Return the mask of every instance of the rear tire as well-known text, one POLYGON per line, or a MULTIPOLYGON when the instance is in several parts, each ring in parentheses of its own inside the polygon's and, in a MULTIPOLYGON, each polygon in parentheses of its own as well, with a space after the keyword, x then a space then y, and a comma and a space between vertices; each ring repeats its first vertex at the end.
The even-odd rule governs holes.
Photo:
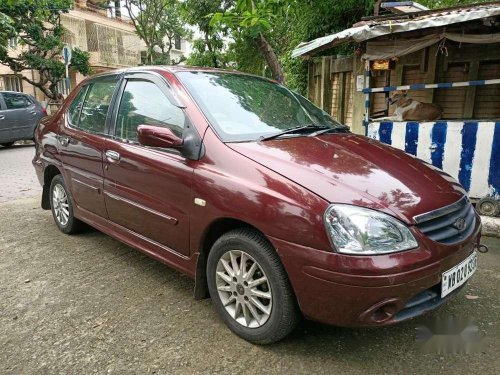
POLYGON ((283 339, 295 328, 301 317, 296 301, 294 293, 285 270, 273 247, 265 237, 256 231, 248 228, 234 230, 223 235, 214 244, 208 256, 207 269, 207 278, 209 290, 215 309, 232 332, 251 343, 260 344, 270 344, 283 339))
POLYGON ((59 174, 52 179, 50 186, 49 195, 50 205, 54 220, 59 229, 66 234, 73 234, 79 232, 83 226, 82 222, 74 217, 73 204, 71 197, 66 187, 62 176, 59 174))
POLYGON ((6 148, 10 147, 16 142, 7 142, 3 143, 0 143, 0 145, 6 148))

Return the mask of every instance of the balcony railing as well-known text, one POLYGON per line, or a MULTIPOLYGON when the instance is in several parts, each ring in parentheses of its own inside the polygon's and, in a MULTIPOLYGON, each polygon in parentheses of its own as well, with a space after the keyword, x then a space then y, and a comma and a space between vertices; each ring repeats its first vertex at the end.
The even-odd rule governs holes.
POLYGON ((139 37, 134 33, 117 29, 104 25, 63 15, 62 21, 67 31, 64 41, 74 47, 78 47, 91 53, 91 65, 95 64, 110 67, 117 67, 136 66, 140 64, 140 52, 144 49, 143 44, 139 37))

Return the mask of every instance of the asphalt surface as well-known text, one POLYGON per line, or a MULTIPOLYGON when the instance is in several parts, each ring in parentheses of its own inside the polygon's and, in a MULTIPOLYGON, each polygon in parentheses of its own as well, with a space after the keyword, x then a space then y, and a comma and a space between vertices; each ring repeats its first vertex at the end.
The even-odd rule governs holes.
POLYGON ((7 148, 0 146, 0 203, 19 198, 34 196, 41 193, 41 188, 31 163, 34 156, 35 151, 33 143, 26 145, 17 145, 7 148))
POLYGON ((303 321, 290 337, 275 345, 262 347, 252 345, 234 336, 216 315, 209 300, 195 301, 192 297, 194 283, 188 278, 99 232, 92 230, 71 237, 58 232, 50 212, 39 209, 40 188, 32 185, 34 174, 31 165, 33 147, 0 150, 0 194, 4 201, 0 203, 0 374, 98 374, 245 373, 406 374, 450 373, 457 374, 500 374, 499 326, 500 296, 500 239, 485 238, 483 242, 490 246, 489 254, 479 254, 479 268, 467 286, 450 302, 430 314, 399 325, 375 329, 351 329, 334 327, 303 321), (433 318, 446 318, 453 315, 473 319, 485 337, 481 351, 470 354, 421 354, 415 341, 415 328, 433 318))

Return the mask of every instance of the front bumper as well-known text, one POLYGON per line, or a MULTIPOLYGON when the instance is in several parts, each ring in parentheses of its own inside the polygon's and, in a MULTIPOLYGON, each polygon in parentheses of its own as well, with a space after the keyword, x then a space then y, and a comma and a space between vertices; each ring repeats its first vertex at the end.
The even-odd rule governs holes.
POLYGON ((274 238, 270 238, 280 257, 287 272, 302 312, 306 318, 328 324, 353 327, 386 325, 409 319, 437 307, 456 294, 456 291, 442 299, 440 295, 441 273, 451 268, 469 256, 478 242, 480 233, 480 224, 478 219, 476 227, 468 240, 453 246, 441 245, 426 238, 420 238, 420 248, 398 253, 373 256, 354 256, 322 251, 305 247, 274 238))

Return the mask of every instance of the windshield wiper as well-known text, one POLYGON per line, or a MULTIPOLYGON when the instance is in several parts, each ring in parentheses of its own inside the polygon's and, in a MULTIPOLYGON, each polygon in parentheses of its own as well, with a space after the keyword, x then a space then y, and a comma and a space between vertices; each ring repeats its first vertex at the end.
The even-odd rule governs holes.
POLYGON ((290 128, 272 135, 268 136, 261 136, 258 141, 265 141, 275 139, 282 136, 287 134, 291 134, 301 132, 305 130, 312 130, 310 131, 319 130, 328 130, 326 126, 309 124, 307 125, 303 125, 290 128))
POLYGON ((336 126, 338 127, 334 127, 326 129, 319 130, 308 135, 310 137, 312 137, 324 134, 331 132, 347 132, 347 127, 343 126, 336 126))

